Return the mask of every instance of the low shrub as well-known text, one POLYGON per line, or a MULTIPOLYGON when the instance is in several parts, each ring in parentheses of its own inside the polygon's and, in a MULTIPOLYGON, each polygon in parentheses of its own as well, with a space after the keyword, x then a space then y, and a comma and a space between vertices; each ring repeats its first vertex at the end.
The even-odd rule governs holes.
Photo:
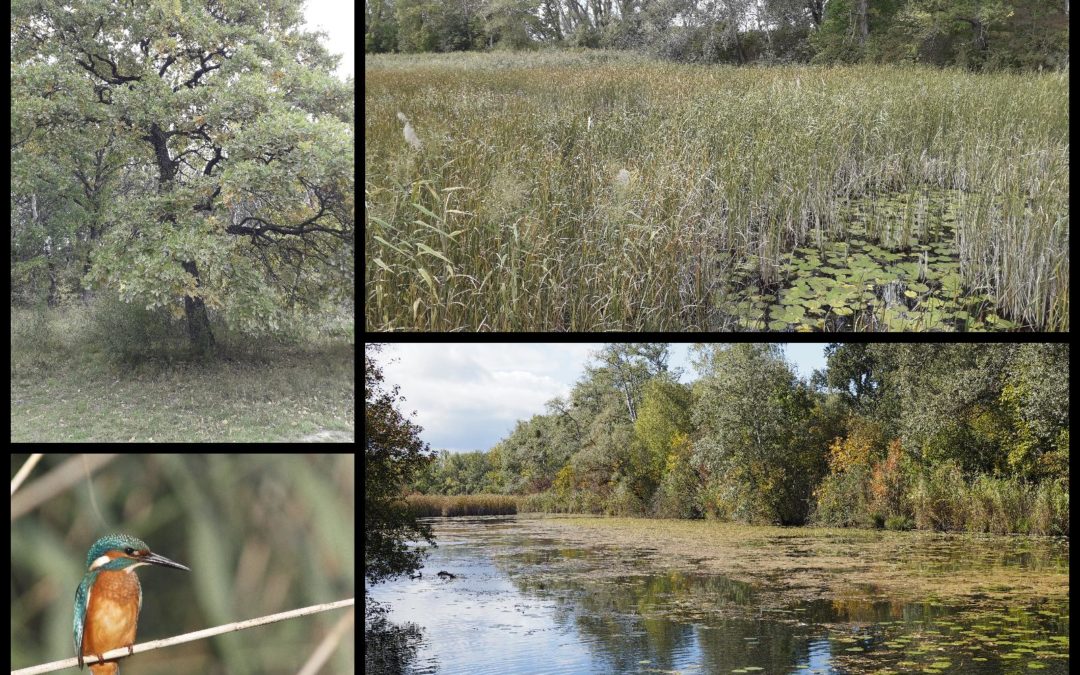
POLYGON ((103 352, 110 360, 131 365, 151 360, 170 360, 188 352, 189 342, 182 320, 176 320, 163 308, 148 310, 135 303, 124 302, 113 294, 103 294, 95 299, 92 315, 91 337, 93 341, 103 346, 103 352))

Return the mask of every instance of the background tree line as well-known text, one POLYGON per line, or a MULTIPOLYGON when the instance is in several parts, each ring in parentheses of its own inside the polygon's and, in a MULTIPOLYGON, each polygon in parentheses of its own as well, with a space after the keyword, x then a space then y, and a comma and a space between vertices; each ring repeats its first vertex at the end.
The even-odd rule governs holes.
POLYGON ((365 0, 365 48, 367 52, 440 52, 501 47, 516 49, 552 45, 640 50, 675 60, 713 63, 854 62, 922 63, 980 68, 1057 68, 1068 64, 1069 0, 365 0))
POLYGON ((600 351, 566 399, 549 400, 546 412, 519 422, 511 434, 488 451, 453 454, 443 451, 426 463, 410 488, 421 493, 458 494, 493 493, 523 495, 525 509, 688 518, 712 517, 755 523, 803 524, 809 522, 852 526, 1068 534, 1069 345, 1003 344, 833 344, 826 347, 827 367, 806 380, 797 377, 778 346, 765 344, 704 344, 693 347, 700 379, 685 385, 669 366, 666 344, 611 344, 600 351))

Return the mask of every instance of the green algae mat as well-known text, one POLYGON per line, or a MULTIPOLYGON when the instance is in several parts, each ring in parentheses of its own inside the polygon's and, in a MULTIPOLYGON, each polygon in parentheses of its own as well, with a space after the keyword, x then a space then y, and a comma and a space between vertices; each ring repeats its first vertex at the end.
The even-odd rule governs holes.
POLYGON ((745 330, 800 331, 830 330, 891 331, 992 331, 1015 330, 1023 327, 994 312, 994 297, 988 293, 964 287, 960 271, 960 254, 956 244, 956 214, 957 190, 933 189, 853 199, 840 209, 840 218, 845 221, 845 240, 825 241, 820 247, 800 247, 782 257, 775 285, 762 286, 756 258, 741 263, 719 302, 719 308, 745 330))

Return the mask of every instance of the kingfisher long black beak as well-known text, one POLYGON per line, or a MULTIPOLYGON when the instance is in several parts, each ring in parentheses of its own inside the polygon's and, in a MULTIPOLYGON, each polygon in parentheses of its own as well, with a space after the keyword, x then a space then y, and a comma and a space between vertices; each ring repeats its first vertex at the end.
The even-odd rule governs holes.
POLYGON ((139 558, 140 562, 157 565, 176 568, 188 571, 191 571, 190 568, 162 556, 152 552, 139 558))

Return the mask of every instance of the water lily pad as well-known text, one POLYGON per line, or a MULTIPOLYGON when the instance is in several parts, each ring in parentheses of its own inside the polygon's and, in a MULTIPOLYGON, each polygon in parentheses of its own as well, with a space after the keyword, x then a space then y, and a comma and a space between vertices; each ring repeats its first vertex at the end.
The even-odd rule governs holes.
POLYGON ((1004 329, 1008 329, 1017 327, 1015 323, 1002 318, 995 314, 991 313, 986 315, 985 319, 987 323, 993 324, 995 328, 1004 329))

